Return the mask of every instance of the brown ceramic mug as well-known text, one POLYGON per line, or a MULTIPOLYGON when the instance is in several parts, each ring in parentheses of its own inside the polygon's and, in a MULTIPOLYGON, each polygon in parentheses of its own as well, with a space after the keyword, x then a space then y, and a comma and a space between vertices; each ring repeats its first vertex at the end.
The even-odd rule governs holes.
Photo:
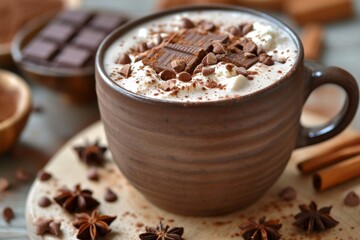
POLYGON ((99 106, 110 150, 117 165, 132 185, 154 204, 164 209, 175 213, 198 216, 224 214, 245 207, 258 199, 270 188, 283 172, 294 149, 321 142, 334 136, 348 126, 356 112, 359 100, 358 87, 355 80, 348 72, 336 67, 320 69, 312 69, 304 65, 303 50, 300 40, 292 30, 281 22, 266 14, 249 9, 231 6, 200 6, 172 10, 148 16, 132 22, 113 32, 100 46, 96 61, 96 82, 99 106), (237 11, 249 13, 267 19, 289 34, 296 44, 299 52, 297 60, 291 70, 282 78, 274 84, 252 94, 243 97, 217 101, 184 103, 166 100, 152 99, 148 97, 135 94, 120 87, 111 80, 104 68, 104 54, 111 44, 128 31, 139 25, 161 17, 186 11, 214 10, 237 11), (342 110, 328 124, 315 128, 308 128, 300 125, 300 118, 305 101, 313 90, 322 84, 335 84, 344 89, 347 95, 347 100, 342 110))

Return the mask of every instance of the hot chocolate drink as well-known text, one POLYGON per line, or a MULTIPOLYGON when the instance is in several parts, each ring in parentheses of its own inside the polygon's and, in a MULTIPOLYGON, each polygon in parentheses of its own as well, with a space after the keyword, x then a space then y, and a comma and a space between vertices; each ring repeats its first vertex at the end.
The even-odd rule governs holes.
POLYGON ((155 19, 130 30, 111 45, 106 52, 104 60, 106 70, 111 79, 120 86, 136 94, 152 98, 185 102, 215 101, 248 95, 275 83, 290 71, 298 57, 298 50, 294 40, 290 34, 281 29, 272 22, 252 14, 238 11, 205 10, 180 13, 155 19))

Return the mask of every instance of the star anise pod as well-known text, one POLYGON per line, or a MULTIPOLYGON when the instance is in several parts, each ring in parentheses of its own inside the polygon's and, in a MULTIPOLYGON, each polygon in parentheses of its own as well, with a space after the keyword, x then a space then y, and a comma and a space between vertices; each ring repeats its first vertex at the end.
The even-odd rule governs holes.
POLYGON ((258 223, 252 220, 245 224, 239 227, 242 231, 241 235, 242 235, 243 239, 248 240, 279 240, 281 237, 281 233, 280 235, 279 230, 282 226, 283 225, 279 223, 279 220, 272 220, 266 221, 266 217, 261 217, 263 218, 260 218, 258 223))
POLYGON ((96 210, 92 212, 91 216, 85 213, 82 213, 76 214, 76 218, 74 222, 73 221, 73 226, 79 229, 77 236, 78 239, 85 240, 91 239, 92 240, 96 240, 108 234, 111 230, 109 226, 116 218, 117 217, 113 217, 105 215, 100 215, 100 213, 96 210))
POLYGON ((163 223, 160 221, 159 225, 155 227, 148 227, 148 226, 145 228, 146 232, 139 235, 140 240, 183 240, 182 236, 184 232, 184 228, 182 227, 174 227, 169 229, 169 226, 167 225, 164 227, 163 223))
POLYGON ((74 149, 77 153, 79 159, 88 165, 95 166, 103 166, 105 162, 105 160, 104 155, 107 150, 107 148, 103 146, 100 146, 98 141, 94 142, 96 143, 90 144, 88 143, 83 146, 75 146, 74 149))
POLYGON ((92 197, 92 191, 91 191, 87 189, 81 189, 80 185, 78 183, 75 187, 74 191, 64 188, 60 189, 58 195, 54 197, 54 199, 59 205, 70 213, 78 212, 82 212, 96 208, 99 204, 97 200, 92 197))
POLYGON ((334 219, 330 216, 331 206, 327 207, 324 207, 318 210, 317 208, 317 204, 314 202, 312 200, 308 207, 306 204, 300 205, 299 206, 301 212, 296 215, 295 216, 296 221, 295 221, 294 225, 305 230, 309 233, 316 231, 318 232, 321 231, 335 227, 339 222, 334 219))

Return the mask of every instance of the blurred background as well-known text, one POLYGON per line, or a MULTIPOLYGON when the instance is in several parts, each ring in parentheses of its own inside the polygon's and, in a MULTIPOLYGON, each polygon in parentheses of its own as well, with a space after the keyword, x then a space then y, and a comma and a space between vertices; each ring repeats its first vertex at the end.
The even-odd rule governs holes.
MULTIPOLYGON (((283 20, 301 36, 305 47, 305 52, 307 59, 327 66, 338 66, 348 71, 360 82, 360 0, 216 0, 90 0, 65 0, 65 8, 73 8, 114 11, 133 19, 164 9, 181 5, 207 3, 233 4, 250 7, 262 10, 283 20)), ((0 207, 11 204, 18 216, 10 226, 0 219, 0 239, 27 239, 23 211, 27 192, 36 173, 67 140, 89 125, 99 120, 99 115, 95 98, 91 101, 78 103, 70 100, 65 96, 35 81, 31 81, 29 77, 12 64, 2 64, 0 68, 4 68, 23 77, 30 87, 32 94, 32 106, 29 119, 16 145, 4 154, 0 155, 0 178, 7 178, 11 184, 11 191, 2 192, 0 187, 0 207), (29 175, 26 181, 20 180, 16 173, 23 169, 29 175)), ((0 42, 0 63, 9 63, 11 60, 4 60, 9 55, 12 38, 15 32, 6 30, 11 28, 19 30, 33 18, 42 15, 38 13, 29 17, 14 27, 16 16, 9 4, 18 4, 16 10, 25 2, 32 2, 34 7, 43 6, 45 2, 58 0, 0 0, 0 32, 8 32, 9 42, 0 42)), ((318 89, 312 94, 304 109, 323 116, 325 120, 329 119, 337 113, 344 103, 345 96, 342 90, 334 86, 325 86, 318 89)), ((351 126, 360 132, 360 110, 351 126)), ((4 106, 0 106, 0 112, 4 110, 4 106)), ((0 145, 5 140, 0 138, 0 145)), ((43 14, 48 12, 40 10, 43 14)))

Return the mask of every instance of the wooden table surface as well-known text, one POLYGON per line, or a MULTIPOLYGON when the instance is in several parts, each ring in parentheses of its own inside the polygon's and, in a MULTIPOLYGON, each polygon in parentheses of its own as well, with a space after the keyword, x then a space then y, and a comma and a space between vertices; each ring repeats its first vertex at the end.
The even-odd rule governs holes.
MULTIPOLYGON (((9 179, 12 185, 11 190, 5 193, 0 193, 0 212, 5 206, 9 206, 15 210, 16 217, 10 224, 6 224, 0 216, 0 240, 23 239, 28 239, 25 226, 24 207, 27 194, 36 173, 67 140, 80 130, 99 119, 96 103, 83 106, 75 106, 67 103, 57 95, 37 85, 31 85, 33 93, 33 102, 35 106, 43 108, 42 112, 33 112, 17 146, 10 152, 0 157, 0 177, 5 177, 9 179), (17 169, 26 169, 33 176, 29 182, 22 182, 16 179, 14 175, 17 169)), ((360 84, 360 0, 354 0, 357 11, 356 17, 350 20, 332 24, 326 25, 326 34, 325 51, 322 61, 325 65, 335 65, 345 68, 355 76, 360 84)), ((84 0, 84 8, 118 9, 131 14, 136 17, 152 12, 154 0, 84 0)), ((331 115, 340 107, 343 96, 335 89, 330 87, 321 89, 309 99, 309 103, 306 108, 316 112, 331 115)), ((353 127, 360 131, 360 113, 359 111, 353 123, 353 127)), ((291 26, 297 29, 295 25, 282 16, 291 26)))

